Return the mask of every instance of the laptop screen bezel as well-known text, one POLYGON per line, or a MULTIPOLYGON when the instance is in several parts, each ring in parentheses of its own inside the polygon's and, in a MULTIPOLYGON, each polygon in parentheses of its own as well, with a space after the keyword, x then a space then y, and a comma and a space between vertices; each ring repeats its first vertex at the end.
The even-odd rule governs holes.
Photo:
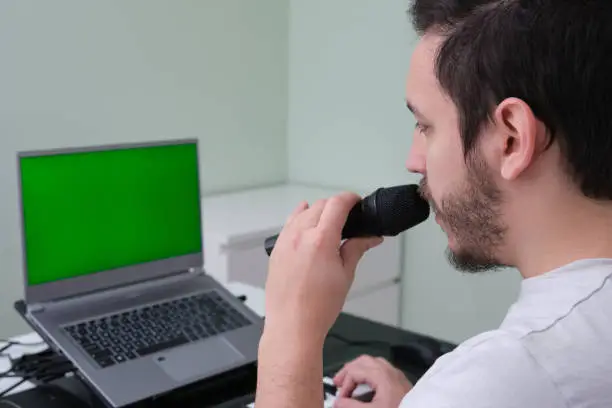
MULTIPOLYGON (((198 201, 201 222, 202 221, 201 184, 198 139, 183 139, 138 143, 129 143, 82 147, 77 147, 32 151, 22 151, 17 153, 17 166, 19 211, 22 252, 22 266, 25 300, 27 304, 42 303, 76 296, 115 287, 119 287, 134 283, 175 275, 179 273, 187 273, 193 269, 202 269, 204 262, 203 248, 197 253, 190 254, 93 273, 86 275, 40 284, 30 285, 28 281, 27 254, 25 231, 24 202, 23 204, 21 162, 21 158, 66 154, 161 146, 187 144, 195 144, 197 153, 198 201)), ((200 228, 201 242, 202 242, 202 228, 200 228)))

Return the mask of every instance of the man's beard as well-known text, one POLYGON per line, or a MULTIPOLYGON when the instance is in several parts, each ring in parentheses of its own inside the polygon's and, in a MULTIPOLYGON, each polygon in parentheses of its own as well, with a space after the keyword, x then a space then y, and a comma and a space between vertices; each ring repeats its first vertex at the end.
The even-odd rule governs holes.
POLYGON ((435 213, 453 236, 456 242, 456 251, 447 248, 447 257, 452 266, 460 271, 474 273, 495 270, 506 266, 496 258, 497 249, 502 245, 506 228, 502 223, 500 214, 501 192, 492 181, 485 163, 477 158, 470 158, 468 162, 468 177, 466 182, 455 192, 448 194, 440 200, 440 207, 435 203, 429 191, 426 178, 421 181, 421 191, 423 195, 430 203, 435 213))

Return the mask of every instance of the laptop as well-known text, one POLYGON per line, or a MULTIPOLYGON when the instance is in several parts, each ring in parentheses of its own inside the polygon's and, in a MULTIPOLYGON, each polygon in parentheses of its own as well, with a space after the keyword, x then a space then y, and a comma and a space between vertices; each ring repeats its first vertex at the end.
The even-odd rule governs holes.
POLYGON ((19 194, 21 215, 26 314, 27 321, 57 351, 65 355, 78 369, 80 375, 111 407, 121 407, 156 396, 256 361, 263 320, 207 273, 204 268, 198 150, 197 139, 139 144, 129 144, 18 153, 19 194))

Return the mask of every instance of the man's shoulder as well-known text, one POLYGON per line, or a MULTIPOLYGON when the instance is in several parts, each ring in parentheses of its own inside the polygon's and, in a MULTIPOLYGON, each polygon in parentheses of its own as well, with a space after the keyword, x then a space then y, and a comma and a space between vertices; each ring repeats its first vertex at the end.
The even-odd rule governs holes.
POLYGON ((515 370, 521 370, 526 366, 539 366, 536 360, 525 345, 524 338, 508 331, 498 329, 479 334, 461 343, 453 352, 441 357, 427 374, 432 376, 459 368, 465 373, 471 370, 486 372, 493 374, 498 371, 505 375, 515 370), (501 364, 489 364, 493 361, 499 361, 501 364))
POLYGON ((564 403, 555 385, 523 343, 523 339, 503 330, 496 330, 480 334, 464 342, 452 352, 440 358, 434 365, 421 379, 403 401, 402 407, 470 407, 474 408, 495 406, 502 408, 532 406, 545 407, 563 407, 564 403))
POLYGON ((609 391, 612 387, 612 327, 609 311, 612 304, 612 259, 577 261, 551 273, 523 281, 520 298, 513 306, 499 329, 483 333, 464 342, 454 351, 440 358, 405 398, 401 408, 476 408, 493 406, 500 408, 535 406, 542 408, 572 406, 582 404, 597 407, 612 407, 612 395, 609 391))

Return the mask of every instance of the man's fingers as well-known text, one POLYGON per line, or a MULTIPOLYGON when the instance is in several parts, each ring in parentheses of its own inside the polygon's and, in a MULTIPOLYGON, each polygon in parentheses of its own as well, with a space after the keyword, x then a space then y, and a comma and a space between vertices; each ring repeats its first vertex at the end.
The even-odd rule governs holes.
POLYGON ((352 377, 351 373, 347 373, 344 377, 342 382, 338 389, 337 394, 338 398, 350 398, 353 392, 358 384, 356 380, 352 377))
POLYGON ((388 379, 385 376, 385 372, 378 367, 374 366, 360 365, 358 366, 353 366, 347 373, 338 391, 338 396, 344 398, 350 397, 358 384, 368 384, 375 392, 378 387, 388 379))
POLYGON ((364 354, 345 364, 336 374, 333 379, 334 383, 337 387, 341 386, 343 382, 345 377, 348 373, 352 372, 355 367, 359 368, 360 366, 362 370, 371 370, 376 368, 380 363, 377 358, 366 354, 364 354))
POLYGON ((307 202, 305 201, 301 201, 296 207, 287 218, 285 224, 289 224, 301 213, 306 210, 309 206, 307 202))
POLYGON ((358 238, 350 239, 344 242, 340 250, 340 254, 345 266, 346 270, 354 271, 356 268, 358 263, 366 251, 376 246, 380 245, 383 241, 383 237, 374 237, 370 238, 358 238))
POLYGON ((353 193, 346 192, 332 197, 328 200, 322 213, 318 224, 321 229, 326 231, 335 240, 340 240, 342 230, 346 222, 348 214, 355 204, 362 198, 353 193))
POLYGON ((311 228, 316 227, 319 222, 320 217, 326 205, 326 200, 317 200, 314 204, 304 211, 296 216, 292 223, 292 228, 297 228, 298 230, 302 230, 311 228))
POLYGON ((347 367, 346 365, 340 370, 339 370, 333 378, 333 380, 334 384, 338 387, 341 386, 342 382, 343 382, 347 372, 347 367))

